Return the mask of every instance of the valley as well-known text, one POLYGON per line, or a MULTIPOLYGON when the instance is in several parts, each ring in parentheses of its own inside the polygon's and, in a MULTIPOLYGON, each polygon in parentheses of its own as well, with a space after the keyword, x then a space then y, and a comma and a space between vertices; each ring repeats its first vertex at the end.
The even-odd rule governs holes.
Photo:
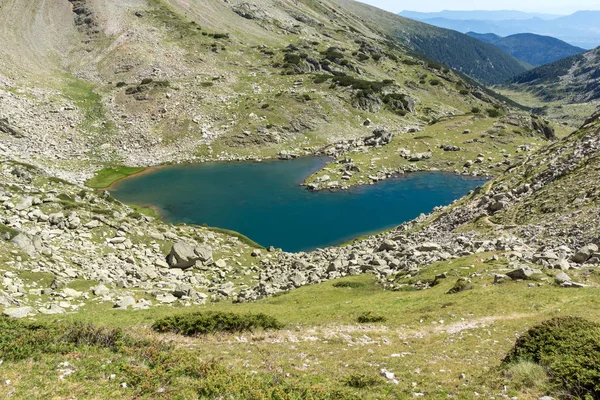
POLYGON ((597 49, 531 69, 490 43, 348 0, 291 1, 77 0, 30 2, 7 0, 0 5, 0 276, 0 398, 271 399, 508 398, 537 399, 597 398, 597 358, 600 218, 599 176, 600 116, 597 99, 597 49), (530 328, 549 320, 573 335, 560 342, 570 350, 549 351, 565 359, 514 359, 530 328))

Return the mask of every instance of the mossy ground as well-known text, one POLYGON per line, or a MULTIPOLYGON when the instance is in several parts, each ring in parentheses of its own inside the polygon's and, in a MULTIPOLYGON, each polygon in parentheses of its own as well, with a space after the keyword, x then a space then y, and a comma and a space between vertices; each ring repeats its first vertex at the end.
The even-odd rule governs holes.
POLYGON ((105 168, 97 172, 95 176, 86 182, 86 184, 88 187, 97 189, 109 187, 116 182, 129 176, 142 172, 146 168, 140 167, 133 167, 121 166, 119 167, 105 168))

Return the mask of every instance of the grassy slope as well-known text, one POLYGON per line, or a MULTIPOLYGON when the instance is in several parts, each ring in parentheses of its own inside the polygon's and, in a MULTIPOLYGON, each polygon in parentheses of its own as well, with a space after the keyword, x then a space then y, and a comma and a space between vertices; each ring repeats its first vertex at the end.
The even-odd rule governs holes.
MULTIPOLYGON (((365 398, 375 399, 412 397, 412 393, 424 393, 429 398, 446 398, 451 395, 461 398, 476 398, 475 392, 488 396, 501 392, 502 385, 507 384, 506 394, 524 399, 539 398, 544 388, 520 388, 520 382, 508 380, 496 369, 518 333, 544 319, 558 315, 578 315, 591 317, 588 311, 599 306, 595 289, 570 290, 557 288, 542 280, 532 288, 522 281, 493 286, 491 272, 506 267, 504 259, 491 263, 484 262, 488 253, 434 265, 411 280, 431 280, 437 273, 446 272, 449 277, 430 290, 393 292, 381 290, 373 277, 366 275, 342 280, 353 283, 354 287, 335 287, 336 281, 299 289, 288 294, 250 304, 216 303, 198 309, 241 312, 264 312, 287 324, 282 332, 255 332, 251 334, 220 334, 197 338, 185 338, 151 333, 148 329, 150 323, 161 316, 174 313, 172 308, 154 308, 148 311, 124 312, 90 306, 81 313, 64 316, 61 320, 90 322, 111 327, 123 327, 136 337, 148 337, 170 341, 186 355, 178 355, 180 366, 215 362, 229 372, 199 377, 188 377, 182 372, 175 376, 167 370, 156 377, 157 366, 140 356, 129 355, 129 362, 144 369, 147 381, 136 381, 131 369, 122 369, 126 356, 89 348, 62 355, 48 355, 40 359, 4 364, 11 367, 2 371, 2 378, 11 380, 12 384, 0 386, 0 395, 10 393, 22 397, 52 392, 58 397, 96 398, 105 396, 155 398, 194 398, 194 388, 217 388, 219 395, 231 394, 236 398, 242 398, 246 386, 254 387, 260 398, 273 398, 270 393, 287 387, 289 392, 280 398, 330 398, 332 393, 343 399, 365 398), (446 294, 459 276, 472 276, 473 290, 451 295, 446 294), (374 324, 356 324, 356 318, 364 311, 386 316, 387 322, 374 324), (373 377, 375 384, 364 389, 351 388, 345 384, 351 376, 373 377), (57 364, 69 360, 76 372, 63 380, 57 379, 57 364), (400 384, 393 385, 377 377, 381 367, 394 372, 400 384), (120 382, 129 382, 129 388, 119 388, 120 382), (34 385, 43 389, 34 392, 34 385), (116 379, 109 379, 114 372, 116 379)), ((587 277, 587 283, 598 282, 597 273, 587 277)), ((189 313, 199 308, 180 310, 189 313)))

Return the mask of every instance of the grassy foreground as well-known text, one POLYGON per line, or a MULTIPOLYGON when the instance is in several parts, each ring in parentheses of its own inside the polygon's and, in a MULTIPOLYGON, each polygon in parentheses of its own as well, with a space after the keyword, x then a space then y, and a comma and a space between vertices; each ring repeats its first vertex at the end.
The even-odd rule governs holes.
POLYGON ((86 182, 86 186, 96 189, 108 188, 116 182, 120 180, 124 179, 132 175, 142 172, 146 168, 142 167, 134 167, 120 166, 122 167, 109 168, 105 168, 97 172, 95 176, 86 182))
POLYGON ((581 289, 565 289, 554 286, 550 275, 533 282, 511 282, 493 284, 492 272, 506 267, 506 260, 486 262, 490 254, 478 255, 433 265, 414 277, 397 281, 401 283, 427 282, 444 271, 448 276, 432 288, 418 291, 409 286, 400 291, 384 291, 372 275, 363 275, 301 288, 283 295, 248 304, 216 303, 200 307, 158 307, 136 312, 113 310, 106 305, 89 305, 78 313, 57 317, 38 317, 39 322, 68 327, 83 322, 106 328, 99 334, 86 334, 82 340, 64 343, 64 333, 79 329, 67 328, 57 330, 60 340, 50 342, 60 344, 33 349, 25 334, 9 339, 5 329, 0 334, 0 344, 11 339, 11 353, 1 354, 0 380, 0 398, 145 398, 184 399, 207 398, 256 399, 366 399, 413 398, 421 393, 427 398, 472 398, 505 395, 534 400, 545 394, 551 394, 544 371, 522 363, 506 371, 499 367, 520 334, 539 322, 556 316, 579 315, 599 322, 600 316, 594 312, 600 304, 595 286, 600 280, 596 271, 584 271, 574 278, 593 286, 581 289), (198 311, 265 313, 284 324, 284 329, 238 333, 219 333, 193 337, 154 333, 150 327, 160 317, 198 311), (473 289, 447 295, 459 277, 469 277, 473 289), (122 329, 124 336, 108 342, 102 338, 113 328, 122 329), (383 323, 357 323, 365 315, 382 317, 383 323), (394 373, 397 383, 380 376, 381 369, 394 373))

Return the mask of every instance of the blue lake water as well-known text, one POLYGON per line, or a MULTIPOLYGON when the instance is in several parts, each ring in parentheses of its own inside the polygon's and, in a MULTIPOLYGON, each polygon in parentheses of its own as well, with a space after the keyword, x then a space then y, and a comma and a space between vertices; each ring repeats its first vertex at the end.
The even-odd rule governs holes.
POLYGON ((174 223, 206 224, 239 232, 264 246, 274 246, 289 251, 303 251, 341 243, 361 235, 393 227, 430 211, 436 206, 449 204, 485 182, 485 180, 458 176, 450 173, 434 172, 411 173, 370 185, 356 187, 346 191, 332 191, 310 192, 300 185, 307 176, 321 168, 328 160, 324 158, 302 158, 297 160, 241 163, 210 163, 164 167, 127 179, 116 184, 112 191, 113 196, 123 202, 154 206, 166 221, 174 223))

